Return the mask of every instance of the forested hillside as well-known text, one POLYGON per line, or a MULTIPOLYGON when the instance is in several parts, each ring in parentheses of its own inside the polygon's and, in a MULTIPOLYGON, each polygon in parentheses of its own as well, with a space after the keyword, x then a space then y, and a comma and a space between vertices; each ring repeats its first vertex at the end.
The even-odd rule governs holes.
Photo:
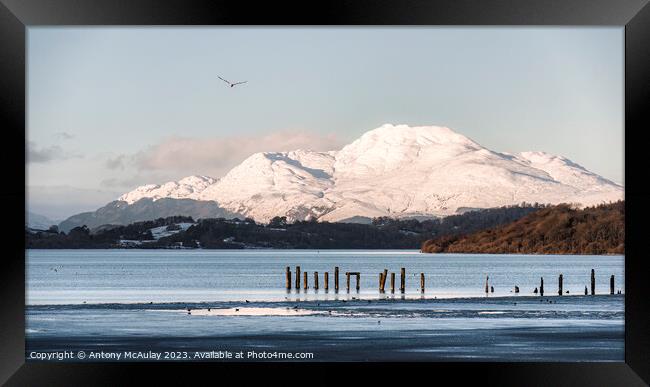
POLYGON ((421 251, 432 253, 495 253, 506 254, 510 253, 533 254, 624 254, 624 200, 619 202, 581 209, 575 209, 568 205, 560 205, 538 210, 512 223, 465 235, 449 235, 424 241, 421 251))

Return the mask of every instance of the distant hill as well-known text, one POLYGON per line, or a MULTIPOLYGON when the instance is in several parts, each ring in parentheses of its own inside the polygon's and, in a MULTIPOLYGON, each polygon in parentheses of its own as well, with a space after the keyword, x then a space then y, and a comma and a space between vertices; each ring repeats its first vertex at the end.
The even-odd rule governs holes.
POLYGON ((510 254, 514 253, 527 254, 624 254, 624 200, 619 202, 580 209, 576 209, 566 204, 540 209, 509 224, 499 226, 465 235, 448 235, 425 241, 422 245, 422 251, 432 253, 489 253, 510 254))
POLYGON ((107 208, 100 213, 90 213, 74 218, 75 222, 64 228, 55 228, 45 231, 26 229, 27 248, 180 248, 237 249, 248 248, 331 249, 337 248, 364 249, 416 249, 426 240, 437 236, 466 234, 511 222, 544 207, 534 206, 514 206, 467 212, 463 214, 421 221, 417 219, 396 219, 381 217, 368 220, 371 224, 306 221, 288 222, 286 217, 275 217, 267 224, 260 224, 249 218, 243 220, 205 217, 201 212, 196 218, 178 216, 121 224, 133 215, 133 210, 144 203, 148 203, 141 213, 149 215, 160 212, 151 207, 158 203, 182 203, 184 199, 161 199, 154 202, 150 199, 143 199, 130 206, 123 202, 107 208), (126 211, 119 206, 127 207, 126 211))
POLYGON ((43 230, 47 230, 50 226, 55 225, 59 222, 49 218, 43 215, 31 212, 26 212, 26 226, 30 228, 43 230))
POLYGON ((160 218, 181 215, 196 218, 211 218, 226 217, 231 218, 238 215, 219 207, 216 202, 184 199, 163 198, 155 201, 151 198, 144 198, 132 204, 122 201, 114 201, 95 211, 82 213, 70 217, 58 225, 59 229, 67 233, 75 227, 86 226, 91 229, 108 224, 113 225, 126 225, 137 222, 154 220, 160 218))

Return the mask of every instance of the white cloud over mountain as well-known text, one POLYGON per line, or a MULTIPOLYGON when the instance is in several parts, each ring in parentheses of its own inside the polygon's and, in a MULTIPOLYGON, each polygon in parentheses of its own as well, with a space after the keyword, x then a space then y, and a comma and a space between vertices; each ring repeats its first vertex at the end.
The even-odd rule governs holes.
POLYGON ((110 169, 133 169, 141 175, 164 176, 171 179, 177 176, 184 176, 194 174, 216 176, 222 176, 244 159, 255 153, 270 149, 285 151, 302 148, 317 150, 326 150, 339 148, 343 144, 332 134, 319 134, 307 131, 293 130, 284 130, 268 134, 256 135, 236 135, 214 138, 170 137, 155 145, 131 155, 119 155, 107 159, 106 166, 110 169))

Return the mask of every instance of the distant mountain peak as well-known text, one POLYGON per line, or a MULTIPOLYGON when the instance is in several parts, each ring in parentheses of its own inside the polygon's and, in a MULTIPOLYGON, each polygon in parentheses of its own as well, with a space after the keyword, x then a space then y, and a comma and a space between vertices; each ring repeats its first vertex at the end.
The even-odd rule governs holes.
POLYGON ((451 159, 466 152, 479 151, 484 148, 467 137, 446 127, 436 126, 414 126, 385 124, 380 127, 365 133, 358 139, 342 148, 336 155, 335 169, 342 175, 355 175, 361 177, 371 177, 385 174, 414 163, 416 159, 424 158, 430 163, 438 163, 446 159, 451 159))
POLYGON ((384 124, 378 128, 364 133, 361 137, 341 149, 340 153, 359 153, 368 150, 392 150, 396 152, 439 147, 446 147, 451 149, 468 150, 478 150, 484 148, 467 137, 446 127, 438 126, 417 126, 384 124))
POLYGON ((417 126, 385 124, 367 132, 340 150, 320 152, 303 149, 285 152, 263 152, 253 154, 220 179, 197 175, 159 185, 153 184, 141 186, 119 198, 128 207, 143 199, 189 199, 205 202, 214 202, 223 210, 265 222, 276 216, 286 216, 290 221, 315 219, 331 221, 382 216, 398 217, 447 216, 467 208, 486 208, 517 204, 522 202, 551 204, 568 203, 591 205, 623 199, 623 187, 608 180, 563 157, 543 152, 499 153, 486 148, 467 137, 445 126, 417 126))
POLYGON ((178 181, 172 181, 162 184, 149 184, 141 186, 119 197, 117 201, 123 201, 132 204, 143 198, 149 198, 156 200, 163 198, 184 199, 195 199, 203 190, 217 181, 216 179, 207 176, 197 175, 193 175, 183 178, 178 181))

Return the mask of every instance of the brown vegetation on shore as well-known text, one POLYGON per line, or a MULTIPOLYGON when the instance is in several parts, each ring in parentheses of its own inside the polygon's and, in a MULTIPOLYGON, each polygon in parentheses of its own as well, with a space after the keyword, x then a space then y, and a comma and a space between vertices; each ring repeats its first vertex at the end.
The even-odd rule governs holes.
POLYGON ((425 241, 420 249, 424 252, 435 253, 475 253, 524 254, 624 254, 624 200, 619 202, 578 209, 566 204, 540 209, 522 218, 511 223, 463 236, 447 236, 425 241))

